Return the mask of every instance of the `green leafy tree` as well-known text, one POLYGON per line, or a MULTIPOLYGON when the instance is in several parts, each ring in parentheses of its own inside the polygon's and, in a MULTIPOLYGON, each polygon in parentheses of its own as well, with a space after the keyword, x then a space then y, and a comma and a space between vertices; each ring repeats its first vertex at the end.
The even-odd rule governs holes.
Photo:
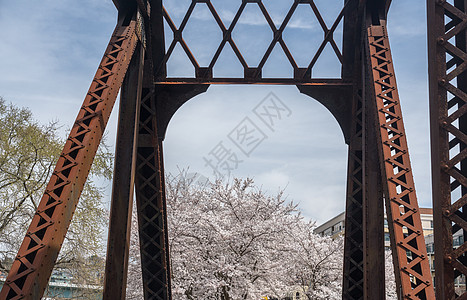
MULTIPOLYGON (((54 122, 44 125, 35 120, 30 110, 26 108, 20 108, 12 104, 8 104, 0 97, 0 270, 8 271, 13 258, 16 254, 43 194, 65 141, 60 135, 58 122, 54 122)), ((56 269, 71 275, 72 283, 87 285, 101 285, 104 264, 102 260, 95 259, 102 256, 103 246, 103 235, 107 222, 107 212, 103 205, 104 189, 102 183, 111 178, 113 157, 105 143, 101 143, 87 182, 70 226, 58 260, 56 264, 56 269)))

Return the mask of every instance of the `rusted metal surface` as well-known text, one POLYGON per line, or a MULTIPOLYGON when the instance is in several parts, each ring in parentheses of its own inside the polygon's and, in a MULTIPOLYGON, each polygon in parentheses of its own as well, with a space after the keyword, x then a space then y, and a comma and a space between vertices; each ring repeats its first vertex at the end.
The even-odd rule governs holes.
POLYGON ((134 9, 136 5, 136 1, 134 0, 112 0, 116 8, 118 9, 119 13, 120 14, 125 15, 129 13, 130 11, 134 11, 134 9))
POLYGON ((145 300, 160 299, 166 300, 171 299, 169 252, 167 241, 167 228, 165 195, 163 181, 164 171, 161 156, 161 141, 157 134, 155 97, 153 88, 143 88, 140 110, 140 118, 138 130, 138 141, 136 167, 136 196, 138 215, 142 272, 145 300))
POLYGON ((382 146, 376 137, 378 129, 374 124, 377 117, 369 104, 373 100, 368 93, 364 93, 363 100, 365 112, 364 117, 364 152, 363 156, 364 160, 363 171, 364 175, 363 220, 362 224, 363 228, 363 241, 364 291, 364 295, 363 299, 367 300, 380 299, 385 299, 385 274, 384 231, 384 207, 381 171, 379 163, 378 151, 382 146))
POLYGON ((383 187, 386 200, 386 210, 391 238, 391 245, 397 281, 401 288, 400 299, 434 299, 434 292, 418 205, 416 197, 412 172, 398 94, 387 33, 384 25, 368 27, 368 44, 369 58, 368 65, 373 86, 378 129, 377 139, 380 146, 380 154, 382 163, 383 187))
POLYGON ((46 287, 54 265, 81 193, 118 92, 136 45, 135 24, 134 20, 125 25, 122 19, 115 30, 73 127, 34 217, 0 294, 0 299, 40 299, 46 287))
MULTIPOLYGON (((382 187, 379 164, 379 158, 377 154, 379 145, 376 141, 375 117, 370 105, 372 98, 368 99, 368 92, 364 90, 370 86, 365 84, 365 72, 360 68, 353 68, 354 85, 352 97, 352 119, 350 129, 349 151, 347 181, 347 194, 345 226, 343 284, 342 297, 347 300, 362 299, 385 299, 385 288, 384 259, 380 259, 384 256, 384 217, 382 187)), ((363 66, 364 56, 364 47, 355 49, 355 65, 363 66)))
POLYGON ((345 221, 344 252, 342 292, 342 299, 349 300, 358 300, 363 299, 365 287, 364 276, 365 269, 364 264, 364 230, 363 226, 364 184, 365 177, 364 168, 364 152, 365 148, 364 129, 364 120, 365 108, 363 104, 363 91, 362 58, 361 47, 356 46, 362 44, 361 33, 363 13, 363 5, 357 1, 347 0, 348 9, 344 13, 344 22, 343 51, 344 57, 342 75, 343 80, 352 80, 352 98, 348 98, 352 104, 351 109, 351 119, 347 141, 348 147, 347 183, 346 192, 345 221))
POLYGON ((454 284, 456 280, 460 280, 467 275, 467 244, 465 240, 467 229, 467 112, 467 54, 466 27, 467 19, 466 2, 457 0, 443 1, 427 0, 428 18, 428 37, 431 137, 433 193, 433 204, 435 244, 435 265, 436 273, 435 278, 437 299, 467 299, 467 293, 465 287, 454 284), (453 235, 463 240, 458 247, 453 245, 453 235))
POLYGON ((347 181, 346 209, 345 222, 344 255, 343 282, 342 299, 353 300, 363 299, 364 291, 364 274, 363 225, 364 172, 363 163, 364 142, 363 133, 364 124, 363 122, 364 108, 362 100, 362 88, 355 88, 353 95, 353 99, 352 112, 353 118, 351 126, 351 135, 349 143, 348 158, 347 181))
POLYGON ((305 80, 293 78, 179 78, 171 77, 169 78, 161 79, 155 82, 156 85, 163 84, 165 85, 170 84, 174 85, 177 84, 247 84, 258 84, 281 85, 295 85, 299 84, 301 86, 326 86, 337 87, 344 86, 351 87, 353 83, 339 79, 307 79, 305 80))
POLYGON ((139 45, 134 55, 122 85, 121 91, 118 126, 115 155, 115 161, 113 178, 108 240, 103 295, 103 299, 114 300, 125 300, 126 284, 127 276, 133 200, 135 166, 137 139, 137 128, 139 121, 139 112, 142 82, 142 76, 144 56, 144 51, 141 45, 139 45))

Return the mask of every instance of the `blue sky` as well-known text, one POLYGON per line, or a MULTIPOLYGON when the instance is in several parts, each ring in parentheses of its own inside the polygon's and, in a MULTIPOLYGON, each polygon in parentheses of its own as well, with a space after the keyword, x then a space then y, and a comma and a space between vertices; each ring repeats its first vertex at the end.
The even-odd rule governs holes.
MULTIPOLYGON (((344 210, 347 150, 338 124, 324 107, 314 100, 301 94, 292 86, 218 86, 210 86, 207 93, 193 98, 179 110, 170 123, 165 142, 165 162, 167 171, 174 173, 183 168, 212 178, 212 170, 204 161, 220 143, 240 160, 232 176, 253 177, 258 185, 273 193, 284 187, 290 200, 297 202, 306 216, 321 222, 344 210), (269 129, 253 111, 271 92, 291 111, 269 129), (241 126, 244 122, 254 123, 263 133, 261 142, 247 156, 239 150, 231 139, 233 130, 241 126)), ((28 106, 42 123, 56 119, 67 128, 71 127, 116 23, 116 10, 110 0, 46 0, 42 1, 20 0, 11 1, 0 0, 0 71, 0 96, 20 106, 28 106)), ((392 1, 388 27, 420 206, 431 206, 431 184, 430 173, 425 0, 392 1)), ((299 64, 305 66, 322 38, 320 29, 309 8, 298 11, 291 21, 284 38, 299 64)), ((252 65, 258 62, 265 43, 271 40, 271 34, 262 17, 258 16, 256 8, 250 3, 233 36, 248 63, 252 65), (246 34, 254 37, 246 40, 246 34)), ((193 21, 188 23, 185 38, 200 64, 207 64, 215 48, 213 41, 219 40, 221 36, 206 8, 196 8, 193 21)), ((270 59, 274 62, 264 67, 267 76, 290 75, 291 70, 280 51, 275 51, 270 59)), ((315 76, 335 76, 338 68, 333 52, 327 52, 314 71, 315 76)), ((233 76, 242 71, 227 51, 219 60, 219 66, 214 69, 215 74, 233 76)), ((276 24, 280 23, 291 1, 265 0, 265 4, 276 24)), ((318 7, 325 9, 324 18, 329 28, 341 4, 341 0, 316 0, 318 7)), ((211 0, 227 25, 232 18, 232 14, 240 1, 211 0)), ((194 71, 183 64, 187 59, 175 54, 169 62, 169 75, 191 75, 194 71)), ((166 5, 175 23, 179 24, 188 1, 167 0, 166 5)), ((113 144, 116 125, 116 109, 108 126, 109 142, 113 144)), ((336 42, 340 45, 339 30, 339 26, 336 32, 336 42)))

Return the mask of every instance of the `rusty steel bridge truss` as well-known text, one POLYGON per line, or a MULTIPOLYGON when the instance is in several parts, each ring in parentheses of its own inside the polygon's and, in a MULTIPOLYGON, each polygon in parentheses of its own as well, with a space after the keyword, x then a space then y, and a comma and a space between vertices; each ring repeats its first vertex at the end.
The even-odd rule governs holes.
MULTIPOLYGON (((349 147, 342 299, 385 299, 384 250, 384 210, 387 215, 399 299, 435 299, 435 295, 420 217, 386 26, 390 0, 343 0, 340 12, 332 23, 326 23, 314 0, 294 0, 279 26, 272 19, 262 0, 243 0, 228 26, 210 0, 192 0, 178 28, 161 0, 113 0, 119 12, 117 25, 47 187, 0 294, 0 299, 40 299, 45 290, 119 90, 121 94, 104 289, 104 299, 125 299, 131 212, 135 189, 140 238, 142 271, 145 299, 172 300, 163 159, 163 141, 168 123, 178 108, 191 98, 206 91, 210 84, 281 84, 296 85, 300 91, 322 103, 338 121, 349 147), (295 11, 305 8, 312 10, 323 32, 322 40, 306 66, 299 66, 282 35, 295 11), (232 34, 247 6, 256 6, 271 29, 272 38, 258 64, 250 66, 232 34), (184 38, 184 30, 196 6, 205 6, 223 35, 208 64, 201 66, 184 38), (263 69, 275 47, 282 50, 294 73, 289 78, 269 78, 263 75, 263 69), (341 78, 327 79, 315 77, 316 64, 326 46, 330 47, 341 66, 341 78), (229 47, 243 69, 242 77, 217 77, 214 70, 222 51, 229 47), (194 71, 194 77, 167 76, 167 64, 177 46, 182 48, 194 71), (342 47, 338 46, 335 40, 338 25, 342 25, 342 47), (166 40, 168 31, 173 39, 166 40)), ((453 234, 467 233, 467 29, 467 0, 428 0, 430 98, 433 174, 433 198, 437 299, 467 299, 467 293, 455 289, 454 283, 459 276, 467 274, 467 243, 453 248, 453 234)))

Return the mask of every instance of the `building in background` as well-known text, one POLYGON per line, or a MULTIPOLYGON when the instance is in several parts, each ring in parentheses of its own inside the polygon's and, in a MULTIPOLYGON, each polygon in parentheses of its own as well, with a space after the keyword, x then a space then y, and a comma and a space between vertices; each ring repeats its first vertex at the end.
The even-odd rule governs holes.
MULTIPOLYGON (((315 233, 319 234, 322 236, 329 236, 333 238, 333 239, 344 235, 345 231, 345 212, 342 213, 332 218, 315 229, 315 233)), ((433 213, 431 208, 420 208, 420 212, 423 231, 425 237, 433 234, 433 213)), ((385 214, 384 222, 385 242, 385 246, 389 251, 390 245, 390 241, 388 224, 387 219, 385 214)))
MULTIPOLYGON (((434 235, 430 234, 425 236, 425 241, 427 249, 427 253, 429 258, 430 268, 432 274, 433 280, 435 276, 434 255, 435 250, 434 247, 434 235)), ((461 293, 466 290, 466 278, 463 273, 456 278, 454 282, 456 293, 460 294, 461 293)), ((453 236, 453 248, 457 248, 462 245, 463 245, 464 241, 463 230, 458 230, 453 236)))
MULTIPOLYGON (((433 280, 435 276, 434 263, 434 251, 433 218, 433 212, 431 208, 420 208, 422 226, 429 260, 430 268, 433 280)), ((315 233, 325 236, 331 236, 333 239, 344 235, 345 231, 345 212, 344 212, 332 218, 315 229, 315 233)), ((464 243, 464 239, 462 230, 460 230, 453 235, 453 245, 455 249, 464 243)), ((459 275, 455 281, 455 286, 456 290, 465 290, 466 286, 466 279, 464 275, 459 275)), ((385 248, 390 251, 390 241, 388 223, 385 214, 384 224, 385 238, 385 248)))

